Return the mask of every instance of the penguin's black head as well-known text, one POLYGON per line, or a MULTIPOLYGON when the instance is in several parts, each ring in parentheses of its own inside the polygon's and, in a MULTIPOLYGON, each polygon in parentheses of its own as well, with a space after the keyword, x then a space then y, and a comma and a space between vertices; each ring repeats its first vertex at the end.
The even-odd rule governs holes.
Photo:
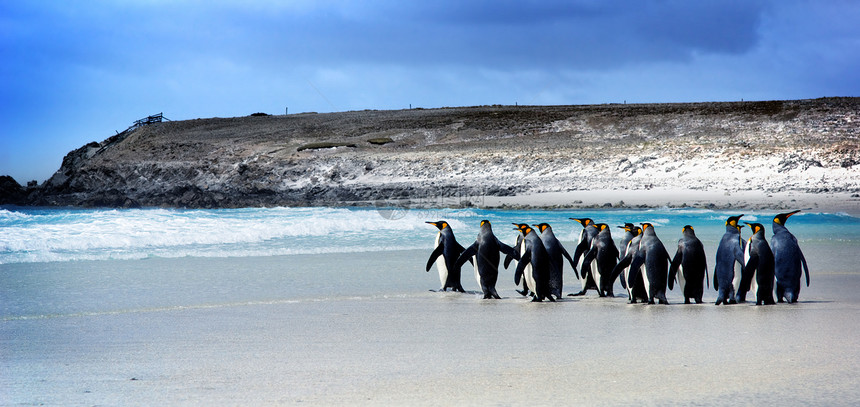
POLYGON ((588 218, 568 218, 570 219, 578 222, 584 227, 591 225, 594 223, 592 219, 588 218))
POLYGON ((631 234, 632 233, 634 237, 639 235, 642 231, 642 228, 638 226, 634 226, 631 230, 631 234))
POLYGON ((649 228, 653 228, 653 224, 649 223, 645 222, 647 223, 641 223, 642 227, 641 230, 644 231, 648 229, 649 228))
POLYGON ((694 228, 690 225, 685 225, 682 230, 682 233, 689 233, 695 235, 694 230, 694 228))
POLYGON ((519 230, 524 236, 526 235, 532 231, 531 227, 528 224, 524 223, 519 224, 517 223, 512 223, 516 226, 515 230, 519 230))
POLYGON ((544 232, 546 229, 551 228, 549 224, 545 223, 538 223, 540 224, 531 225, 537 228, 540 232, 544 232))
POLYGON ((741 217, 745 216, 742 214, 743 215, 733 216, 729 217, 726 222, 726 226, 732 226, 738 228, 739 228, 738 223, 741 217))
POLYGON ((756 233, 762 232, 763 233, 765 229, 763 225, 759 223, 757 223, 743 222, 748 226, 749 226, 752 231, 753 234, 758 234, 756 233))
POLYGON ((594 225, 601 231, 602 231, 609 228, 609 225, 605 223, 601 223, 594 225))
POLYGON ((428 221, 424 223, 430 224, 436 226, 439 230, 443 230, 445 228, 449 226, 446 221, 442 220, 434 222, 428 221))
POLYGON ((799 212, 800 212, 800 210, 796 210, 788 213, 778 214, 773 220, 773 222, 784 226, 788 218, 793 215, 799 212))
POLYGON ((618 226, 618 227, 626 230, 627 231, 632 231, 636 226, 632 223, 626 223, 622 226, 618 226))
POLYGON ((488 220, 483 220, 480 222, 480 226, 482 227, 486 224, 488 226, 490 226, 490 221, 488 220))

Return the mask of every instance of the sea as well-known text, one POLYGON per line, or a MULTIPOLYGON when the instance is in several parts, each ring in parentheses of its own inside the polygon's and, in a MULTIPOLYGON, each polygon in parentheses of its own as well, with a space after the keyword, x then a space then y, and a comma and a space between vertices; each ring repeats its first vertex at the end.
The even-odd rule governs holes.
MULTIPOLYGON (((415 209, 393 207, 337 208, 328 207, 221 209, 97 209, 0 207, 0 316, 3 320, 200 307, 221 307, 239 304, 409 295, 439 288, 437 271, 424 272, 438 230, 426 221, 447 220, 463 247, 474 242, 481 220, 489 220, 500 240, 513 244, 516 236, 512 223, 549 223, 571 254, 582 227, 569 218, 588 218, 611 225, 617 243, 624 231, 614 227, 629 222, 651 222, 668 250, 673 254, 683 226, 691 224, 712 260, 728 216, 744 214, 742 221, 764 223, 770 240, 773 212, 688 209, 531 210, 415 209)), ((796 236, 809 264, 812 287, 819 273, 860 274, 860 217, 844 213, 801 212, 788 219, 787 228, 796 236)), ((501 270, 498 289, 514 296, 513 269, 501 270)), ((480 291, 471 271, 464 268, 462 281, 466 290, 480 291)), ((569 275, 564 291, 579 291, 579 282, 569 275)), ((748 227, 742 236, 749 237, 748 227)))

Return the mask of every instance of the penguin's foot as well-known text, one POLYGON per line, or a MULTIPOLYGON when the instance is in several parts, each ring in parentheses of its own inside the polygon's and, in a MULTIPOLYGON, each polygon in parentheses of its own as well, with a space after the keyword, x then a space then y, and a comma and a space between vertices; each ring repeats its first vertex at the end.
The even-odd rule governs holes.
POLYGON ((542 300, 536 296, 535 295, 531 301, 532 302, 542 302, 542 300))
POLYGON ((687 304, 691 304, 690 300, 689 298, 685 298, 685 302, 683 303, 687 304))
POLYGON ((583 290, 577 293, 571 293, 567 295, 569 296, 580 296, 585 295, 586 291, 587 290, 583 290))

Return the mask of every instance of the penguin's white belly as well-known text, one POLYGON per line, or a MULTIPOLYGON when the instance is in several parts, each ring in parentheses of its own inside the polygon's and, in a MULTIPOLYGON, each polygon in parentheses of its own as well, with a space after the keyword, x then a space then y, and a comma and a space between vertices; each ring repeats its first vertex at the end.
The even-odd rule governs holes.
MULTIPOLYGON (((443 255, 439 257, 435 263, 439 274, 440 282, 442 288, 444 288, 446 283, 449 272, 443 255)), ((435 240, 434 249, 439 246, 441 238, 441 233, 438 233, 435 240)))
POLYGON ((626 283, 626 288, 628 293, 629 299, 633 299, 633 288, 630 279, 630 267, 628 267, 623 270, 624 276, 626 283))
POLYGON ((733 262, 734 276, 732 282, 733 289, 735 293, 739 292, 740 285, 742 277, 742 268, 737 261, 733 262))
MULTIPOLYGON (((533 292, 535 289, 534 281, 532 273, 532 267, 530 263, 524 267, 522 279, 522 285, 528 285, 528 289, 533 292)), ((526 245, 523 241, 520 247, 520 258, 526 253, 526 245)))
POLYGON ((529 287, 529 291, 536 292, 536 281, 533 274, 533 268, 531 264, 528 264, 524 270, 524 278, 529 287))
POLYGON ((678 283, 678 285, 681 291, 682 295, 685 295, 685 288, 687 283, 687 279, 686 279, 683 267, 683 265, 680 265, 677 273, 678 283))
POLYGON ((591 263, 591 272, 596 285, 598 286, 598 290, 602 290, 602 287, 600 287, 601 276, 601 272, 598 268, 598 264, 595 256, 595 261, 594 259, 591 263))
POLYGON ((649 299, 651 298, 650 283, 649 279, 646 272, 645 267, 644 265, 643 265, 639 267, 639 270, 640 276, 643 280, 644 284, 647 298, 649 299))
POLYGON ((478 267, 477 256, 473 256, 472 258, 474 267, 475 277, 479 287, 480 288, 482 289, 483 287, 481 280, 481 276, 480 276, 478 267))

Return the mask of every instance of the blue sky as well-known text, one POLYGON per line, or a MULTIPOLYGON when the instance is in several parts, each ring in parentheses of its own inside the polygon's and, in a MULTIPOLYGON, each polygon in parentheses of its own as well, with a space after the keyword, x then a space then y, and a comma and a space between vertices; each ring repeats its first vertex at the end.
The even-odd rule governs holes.
POLYGON ((299 1, 40 1, 0 1, 0 175, 10 175, 23 184, 30 180, 43 181, 58 169, 64 154, 91 141, 100 141, 126 128, 136 119, 160 112, 173 120, 242 116, 259 111, 274 114, 307 112, 503 104, 579 104, 793 99, 860 95, 860 2, 847 0, 699 1, 586 0, 576 1, 299 1))

